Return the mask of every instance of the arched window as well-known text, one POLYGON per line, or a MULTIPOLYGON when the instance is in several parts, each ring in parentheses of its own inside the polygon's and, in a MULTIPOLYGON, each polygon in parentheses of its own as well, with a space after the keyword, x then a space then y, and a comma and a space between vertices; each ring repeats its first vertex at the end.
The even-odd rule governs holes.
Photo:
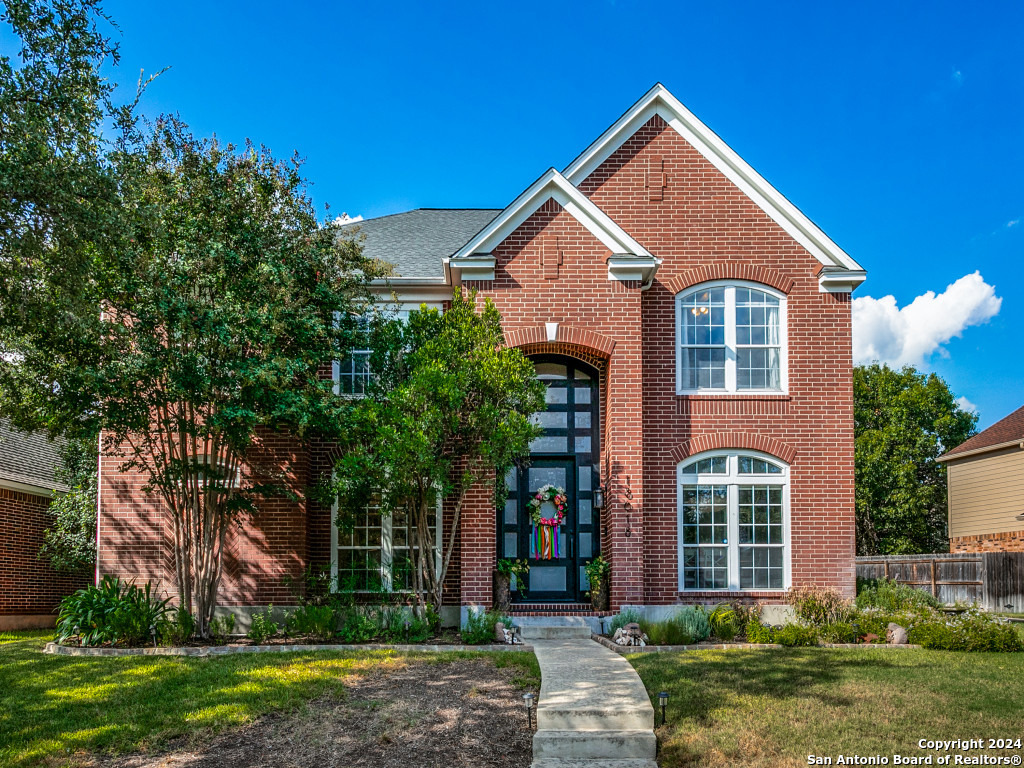
POLYGON ((758 283, 714 281, 688 290, 677 297, 677 391, 681 394, 707 392, 780 393, 786 388, 786 296, 758 283))
POLYGON ((719 451, 688 458, 678 466, 679 583, 679 590, 782 590, 788 587, 788 505, 788 466, 775 458, 757 453, 719 451))

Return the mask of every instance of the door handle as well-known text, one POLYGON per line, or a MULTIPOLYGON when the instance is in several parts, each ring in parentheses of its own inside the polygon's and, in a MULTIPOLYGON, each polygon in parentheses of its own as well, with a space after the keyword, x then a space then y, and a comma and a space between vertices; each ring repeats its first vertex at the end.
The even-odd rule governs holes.
POLYGON ((567 535, 567 540, 568 558, 571 559, 573 558, 573 544, 574 536, 570 534, 571 535, 567 535))

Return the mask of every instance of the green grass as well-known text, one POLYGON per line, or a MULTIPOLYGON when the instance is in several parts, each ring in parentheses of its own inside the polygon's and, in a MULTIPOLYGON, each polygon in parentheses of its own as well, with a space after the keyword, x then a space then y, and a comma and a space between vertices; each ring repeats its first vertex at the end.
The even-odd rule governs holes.
MULTIPOLYGON (((1020 698, 1024 667, 1024 653, 962 653, 916 650, 854 650, 817 648, 762 651, 713 651, 633 654, 629 657, 655 702, 658 691, 669 691, 668 724, 658 729, 661 768, 688 766, 807 766, 809 755, 894 755, 926 755, 916 747, 920 738, 999 737, 1003 734, 1024 737, 1020 730, 1020 698)), ((1022 751, 985 750, 984 755, 1013 755, 1022 751)))
MULTIPOLYGON (((76 765, 90 753, 116 754, 160 747, 182 735, 197 743, 228 727, 243 725, 268 712, 299 709, 312 699, 330 692, 344 698, 344 679, 408 663, 437 663, 481 655, 468 652, 402 655, 387 651, 245 654, 209 658, 159 657, 96 658, 43 655, 40 650, 53 632, 0 633, 0 766, 76 765)), ((486 654, 500 667, 517 666, 516 682, 524 686, 538 686, 540 674, 534 654, 509 652, 486 654)))

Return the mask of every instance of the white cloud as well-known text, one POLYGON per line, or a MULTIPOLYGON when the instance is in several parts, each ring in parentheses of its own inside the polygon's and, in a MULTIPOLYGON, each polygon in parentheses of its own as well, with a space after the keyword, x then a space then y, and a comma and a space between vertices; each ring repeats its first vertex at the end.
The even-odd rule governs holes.
POLYGON ((941 295, 929 290, 902 308, 898 307, 894 296, 890 295, 878 299, 868 296, 856 298, 853 303, 853 355, 855 363, 881 362, 896 366, 909 365, 922 365, 932 353, 947 354, 943 345, 955 337, 960 337, 966 328, 985 323, 999 312, 1002 299, 996 296, 994 287, 986 283, 978 271, 954 281, 941 295))
POLYGON ((357 215, 354 217, 350 217, 347 213, 343 213, 334 219, 333 223, 339 226, 348 224, 352 224, 363 221, 364 217, 361 215, 357 215))
POLYGON ((1014 219, 1007 222, 1006 225, 1007 228, 1012 228, 1016 226, 1020 223, 1020 219, 1014 219))
POLYGON ((956 403, 963 411, 977 415, 978 413, 978 407, 966 397, 962 396, 956 399, 956 403))

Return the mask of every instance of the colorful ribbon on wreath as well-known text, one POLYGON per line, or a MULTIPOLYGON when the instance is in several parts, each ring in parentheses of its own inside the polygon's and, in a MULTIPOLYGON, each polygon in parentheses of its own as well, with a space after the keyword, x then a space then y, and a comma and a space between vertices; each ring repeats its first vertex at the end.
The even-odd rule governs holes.
POLYGON ((559 525, 534 525, 531 537, 531 554, 538 560, 543 559, 548 560, 560 558, 559 547, 559 525))

